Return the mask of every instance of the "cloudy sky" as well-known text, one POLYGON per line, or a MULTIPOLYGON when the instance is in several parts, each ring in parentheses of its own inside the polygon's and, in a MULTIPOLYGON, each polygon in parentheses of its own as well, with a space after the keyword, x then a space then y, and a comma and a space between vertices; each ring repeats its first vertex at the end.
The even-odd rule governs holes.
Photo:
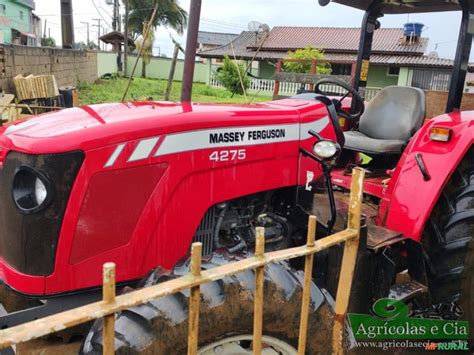
MULTIPOLYGON (((271 27, 278 25, 314 26, 360 27, 363 12, 336 4, 331 4, 323 8, 319 6, 316 0, 241 0, 237 1, 225 0, 203 0, 202 15, 200 29, 208 31, 212 31, 236 33, 246 30, 250 21, 258 21, 267 24, 271 27)), ((382 27, 400 27, 409 20, 413 22, 421 22, 427 26, 423 35, 430 38, 429 52, 436 49, 441 57, 453 58, 458 36, 460 16, 459 11, 449 13, 419 14, 408 16, 404 15, 391 15, 381 19, 382 27)), ((111 30, 111 20, 112 7, 106 4, 106 0, 73 0, 74 21, 76 41, 85 41, 87 36, 86 25, 80 22, 90 22, 90 38, 96 40, 97 36, 97 27, 91 26, 98 22, 93 20, 101 17, 102 23, 106 30, 111 30)), ((60 0, 36 0, 36 12, 43 20, 47 20, 47 26, 60 45, 60 0)), ((159 29, 156 35, 155 54, 164 53, 171 56, 173 46, 166 29, 159 29)), ((180 0, 180 5, 189 11, 190 0, 180 0)), ((175 35, 177 39, 184 45, 186 38, 175 35)))

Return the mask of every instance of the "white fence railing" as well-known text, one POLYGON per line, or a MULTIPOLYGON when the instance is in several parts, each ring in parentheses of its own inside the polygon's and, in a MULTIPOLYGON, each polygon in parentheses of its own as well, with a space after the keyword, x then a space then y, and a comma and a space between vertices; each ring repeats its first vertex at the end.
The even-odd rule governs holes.
MULTIPOLYGON (((275 80, 267 79, 256 79, 252 78, 248 91, 254 93, 258 93, 263 95, 267 94, 269 95, 273 94, 275 86, 275 80)), ((298 90, 302 88, 302 84, 298 83, 290 82, 280 82, 279 94, 286 96, 297 95, 298 90)), ((341 94, 345 94, 346 92, 343 88, 333 85, 324 85, 320 88, 328 93, 341 94)), ((366 90, 366 100, 369 101, 381 90, 381 88, 371 87, 367 87, 366 90)), ((211 77, 210 82, 210 86, 224 89, 224 86, 215 79, 216 78, 211 77)), ((306 85, 305 89, 308 89, 308 85, 306 85)))

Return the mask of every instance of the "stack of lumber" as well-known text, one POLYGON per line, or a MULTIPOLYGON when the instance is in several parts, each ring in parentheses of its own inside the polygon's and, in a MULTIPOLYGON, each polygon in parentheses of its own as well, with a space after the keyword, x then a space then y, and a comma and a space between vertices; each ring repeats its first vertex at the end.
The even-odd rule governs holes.
POLYGON ((56 81, 54 75, 28 75, 26 78, 22 75, 18 75, 13 79, 15 85, 17 97, 19 101, 42 98, 46 98, 55 97, 59 95, 59 93, 56 81))
POLYGON ((20 118, 22 109, 17 107, 13 104, 12 103, 14 99, 14 95, 10 94, 0 94, 0 116, 3 123, 10 122, 20 118))

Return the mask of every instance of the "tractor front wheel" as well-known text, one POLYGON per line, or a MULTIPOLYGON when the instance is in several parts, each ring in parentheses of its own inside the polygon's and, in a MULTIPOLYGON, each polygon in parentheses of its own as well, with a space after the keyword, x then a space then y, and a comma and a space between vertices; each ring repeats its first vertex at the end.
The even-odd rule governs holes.
MULTIPOLYGON (((255 272, 245 271, 201 286, 201 301, 199 331, 199 354, 252 354, 253 315, 255 282, 255 272)), ((189 289, 122 312, 116 317, 115 345, 117 354, 141 353, 146 354, 183 354, 187 353, 188 307, 189 289)), ((269 264, 265 269, 262 354, 271 354, 292 355, 297 353, 302 292, 303 273, 294 270, 286 263, 269 264)), ((324 293, 314 283, 311 294, 307 352, 311 354, 330 354, 332 333, 333 310, 324 293)), ((87 336, 82 346, 82 353, 93 354, 102 352, 102 321, 97 321, 87 336)), ((176 268, 171 274, 164 276, 154 272, 142 286, 149 286, 186 274, 189 267, 185 266, 176 268)), ((211 261, 203 264, 204 269, 216 267, 228 261, 224 256, 215 256, 211 261)))
POLYGON ((436 205, 428 222, 423 238, 423 244, 426 254, 429 288, 433 303, 447 306, 446 311, 455 310, 456 303, 461 306, 461 319, 470 322, 470 339, 474 341, 474 192, 474 148, 471 148, 450 179, 436 205))

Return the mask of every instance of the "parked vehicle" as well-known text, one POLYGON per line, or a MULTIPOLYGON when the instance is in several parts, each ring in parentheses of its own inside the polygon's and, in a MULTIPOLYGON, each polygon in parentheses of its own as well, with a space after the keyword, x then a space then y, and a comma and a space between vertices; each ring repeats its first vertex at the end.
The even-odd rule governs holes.
MULTIPOLYGON (((119 288, 147 286, 183 274, 192 241, 201 241, 207 259, 206 268, 248 255, 254 250, 256 226, 265 226, 267 247, 276 250, 304 243, 307 213, 319 214, 318 237, 344 227, 351 167, 362 166, 367 170, 364 210, 368 232, 367 249, 355 285, 353 307, 365 311, 373 300, 388 296, 414 303, 413 312, 438 312, 438 316, 473 320, 474 200, 474 112, 459 112, 472 38, 468 28, 474 1, 447 2, 442 0, 358 1, 335 1, 365 10, 356 76, 353 87, 327 78, 316 85, 316 92, 258 105, 238 106, 159 102, 93 105, 43 115, 0 129, 0 278, 10 293, 42 300, 38 306, 0 316, 0 328, 11 326, 100 298, 101 268, 104 262, 116 262, 119 288), (390 87, 381 91, 366 108, 363 96, 373 34, 382 14, 436 11, 461 10, 463 14, 459 42, 446 113, 425 122, 424 92, 414 88, 390 87), (319 89, 326 84, 337 85, 348 91, 343 97, 334 97, 319 89), (395 284, 396 275, 406 269, 412 279, 405 285, 395 284), (341 116, 347 124, 340 126, 341 116)), ((218 348, 248 351, 251 347, 252 272, 203 287, 205 305, 201 343, 203 353, 215 354, 218 348)), ((122 312, 116 320, 116 348, 121 352, 181 353, 186 332, 186 294, 182 293, 122 312)), ((297 342, 296 302, 302 286, 298 266, 281 263, 269 268, 266 275, 265 342, 268 352, 293 353, 297 342)), ((316 263, 317 279, 312 298, 310 353, 328 353, 332 322, 332 297, 338 249, 316 263)), ((101 330, 98 322, 89 332, 81 349, 86 354, 101 350, 101 330)))

